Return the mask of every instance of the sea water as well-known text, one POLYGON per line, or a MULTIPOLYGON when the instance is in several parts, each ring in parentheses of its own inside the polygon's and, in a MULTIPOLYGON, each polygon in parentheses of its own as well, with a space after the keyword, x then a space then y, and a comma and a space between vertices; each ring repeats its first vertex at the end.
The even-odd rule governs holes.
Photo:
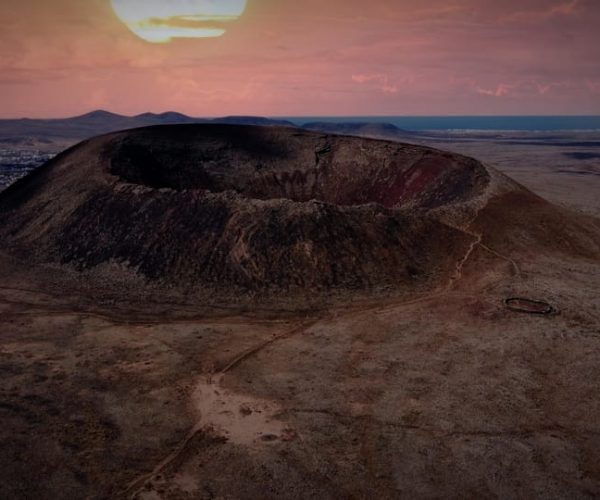
POLYGON ((286 117, 284 118, 298 125, 313 122, 355 122, 390 123, 401 129, 409 131, 426 131, 433 130, 456 131, 561 131, 600 131, 600 116, 593 116, 588 116, 342 116, 334 117, 330 116, 298 117, 286 117))

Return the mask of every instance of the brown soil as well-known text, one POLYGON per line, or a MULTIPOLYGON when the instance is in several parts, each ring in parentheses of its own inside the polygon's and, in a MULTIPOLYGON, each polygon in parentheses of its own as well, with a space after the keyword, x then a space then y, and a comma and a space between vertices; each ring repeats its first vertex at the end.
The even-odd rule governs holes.
MULTIPOLYGON (((600 241, 598 221, 555 207, 489 168, 482 177, 486 182, 431 208, 421 204, 429 196, 391 207, 338 204, 295 200, 255 200, 246 189, 220 189, 141 186, 113 175, 107 144, 122 144, 131 132, 90 142, 66 154, 0 196, 0 374, 0 498, 135 498, 140 499, 269 498, 462 498, 466 497, 585 498, 600 496, 600 401, 596 382, 600 376, 600 308, 598 304, 600 241), (548 317, 513 313, 502 303, 509 297, 542 297, 562 312, 548 317), (209 248, 239 256, 242 241, 247 260, 209 260, 215 278, 221 273, 223 287, 213 287, 193 260, 209 248), (310 260, 283 250, 300 242, 313 247, 310 260), (219 224, 199 215, 223 205, 229 214, 219 224), (248 286, 234 280, 235 270, 255 269, 248 286), (296 284, 284 265, 305 278, 296 284), (351 286, 346 277, 353 272, 361 278, 351 286), (198 280, 191 288, 184 277, 198 280), (209 227, 215 239, 199 229, 209 227), (275 206, 280 216, 269 217, 275 206)), ((374 150, 404 146, 339 137, 331 144, 330 173, 343 142, 374 150)), ((326 136, 308 135, 313 167, 315 148, 326 136)), ((443 164, 425 172, 451 179, 443 164)), ((446 164, 451 171, 464 160, 451 157, 446 164)), ((387 181, 413 178, 402 170, 387 181)), ((426 181, 419 189, 432 192, 426 181)))

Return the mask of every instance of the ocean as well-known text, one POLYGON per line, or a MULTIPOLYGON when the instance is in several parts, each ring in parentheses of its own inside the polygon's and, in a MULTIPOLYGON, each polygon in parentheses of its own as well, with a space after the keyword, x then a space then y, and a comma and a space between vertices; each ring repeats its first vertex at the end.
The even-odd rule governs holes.
POLYGON ((310 122, 361 122, 390 123, 402 129, 409 131, 537 131, 543 132, 554 131, 600 131, 600 116, 352 116, 328 117, 279 117, 300 125, 310 122))

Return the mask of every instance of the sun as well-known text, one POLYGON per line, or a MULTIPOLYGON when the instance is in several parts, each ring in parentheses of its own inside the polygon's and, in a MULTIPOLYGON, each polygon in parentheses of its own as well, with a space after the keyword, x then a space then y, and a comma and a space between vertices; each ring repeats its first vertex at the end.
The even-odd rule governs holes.
POLYGON ((175 38, 201 38, 218 37, 224 34, 228 23, 237 20, 243 13, 246 7, 247 0, 111 0, 112 7, 116 15, 133 33, 147 42, 156 43, 166 43, 175 38))

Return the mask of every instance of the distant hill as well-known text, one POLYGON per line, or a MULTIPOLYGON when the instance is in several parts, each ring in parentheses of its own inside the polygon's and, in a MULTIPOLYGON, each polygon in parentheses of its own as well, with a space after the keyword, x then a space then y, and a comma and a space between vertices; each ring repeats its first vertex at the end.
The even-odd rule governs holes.
POLYGON ((352 135, 380 138, 397 138, 400 136, 414 135, 416 133, 403 130, 390 123, 360 122, 310 122, 302 125, 301 127, 309 130, 335 134, 352 135))
MULTIPOLYGON (((211 119, 191 117, 178 112, 146 113, 133 116, 126 116, 103 110, 97 110, 80 116, 60 119, 18 119, 0 120, 0 148, 37 149, 57 152, 84 140, 100 135, 117 131, 156 125, 183 124, 205 124, 212 123, 219 124, 299 127, 295 124, 286 120, 252 116, 230 116, 211 119)), ((312 122, 301 125, 304 129, 331 134, 351 135, 385 139, 400 139, 419 134, 403 130, 390 123, 360 122, 312 122)))
POLYGON ((18 119, 0 120, 0 148, 37 149, 58 151, 92 137, 116 131, 155 125, 204 123, 219 123, 249 125, 265 125, 294 126, 293 123, 283 120, 273 120, 261 117, 241 116, 234 116, 212 119, 195 118, 176 112, 167 112, 159 114, 145 113, 134 116, 125 116, 102 110, 98 110, 79 116, 61 119, 18 119))
MULTIPOLYGON (((37 149, 57 152, 84 140, 100 135, 117 131, 156 125, 181 124, 204 124, 209 123, 239 125, 281 126, 297 127, 297 125, 287 120, 250 116, 230 116, 211 119, 191 117, 178 112, 146 113, 133 116, 125 116, 102 110, 98 110, 75 117, 58 119, 18 119, 0 120, 0 148, 37 149)), ((386 139, 399 139, 417 134, 403 130, 390 123, 352 122, 309 122, 300 127, 305 129, 324 133, 361 136, 386 139)))
POLYGON ((175 112, 166 112, 158 114, 150 113, 145 113, 132 117, 137 120, 141 120, 147 123, 155 123, 160 122, 160 124, 168 124, 191 123, 196 123, 206 121, 204 120, 190 117, 181 113, 175 112))
POLYGON ((227 116, 229 117, 218 118, 211 120, 212 123, 216 123, 238 125, 251 125, 274 126, 282 126, 297 127, 294 123, 286 120, 272 119, 262 117, 246 116, 227 116))

